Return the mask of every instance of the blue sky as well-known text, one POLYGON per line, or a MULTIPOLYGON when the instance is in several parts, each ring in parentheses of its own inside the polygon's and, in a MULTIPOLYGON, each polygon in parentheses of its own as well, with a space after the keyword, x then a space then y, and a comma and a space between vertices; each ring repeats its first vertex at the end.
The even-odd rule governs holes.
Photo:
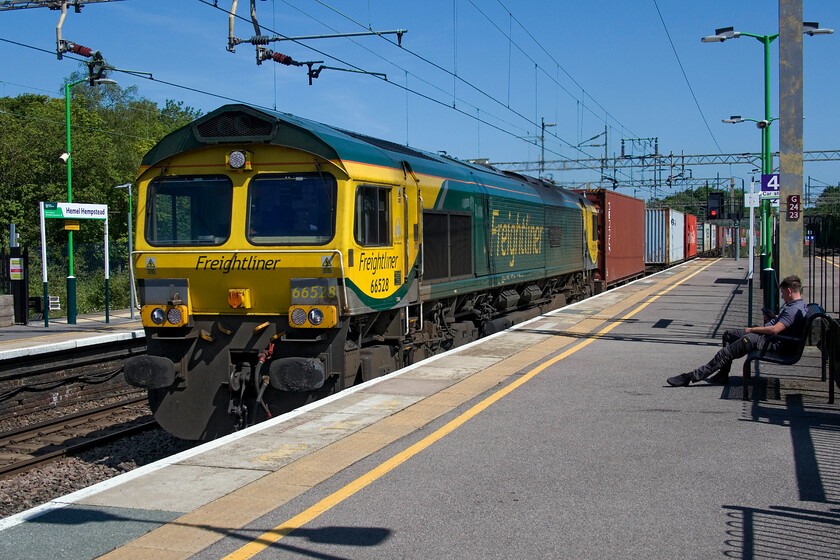
MULTIPOLYGON (((299 36, 377 30, 408 29, 399 48, 394 36, 274 42, 268 46, 299 61, 324 61, 325 65, 387 74, 387 81, 368 75, 325 69, 310 87, 304 69, 267 62, 256 65, 253 45, 240 44, 232 54, 226 50, 230 1, 196 0, 126 0, 85 6, 80 14, 69 12, 63 27, 63 38, 101 51, 113 67, 153 73, 156 82, 114 72, 121 86, 137 85, 140 95, 161 103, 172 98, 206 112, 233 100, 275 109, 431 151, 443 151, 460 158, 484 157, 493 162, 538 160, 539 122, 556 124, 546 130, 546 160, 601 156, 603 137, 586 142, 607 128, 609 155, 619 155, 624 137, 627 153, 638 155, 653 150, 629 138, 658 138, 659 153, 705 154, 759 152, 761 135, 752 123, 724 124, 720 120, 731 115, 763 117, 763 55, 761 43, 747 36, 721 43, 702 44, 700 38, 723 26, 761 35, 778 32, 777 0, 700 1, 670 0, 610 0, 582 2, 538 0, 428 0, 420 3, 401 0, 258 0, 257 15, 266 35, 299 36), (668 33, 682 64, 682 70, 669 42, 668 33), (685 70, 700 110, 683 75, 685 70)), ((80 67, 75 59, 58 61, 54 53, 58 11, 39 8, 0 12, 0 97, 34 92, 60 95, 62 80, 80 67), (19 46, 8 41, 26 44, 52 53, 19 46)), ((838 34, 804 38, 804 150, 840 150, 840 112, 836 100, 840 85, 836 64, 840 48, 838 34)), ((804 19, 840 30, 840 2, 804 0, 804 19)), ((840 183, 839 162, 805 163, 805 176, 817 188, 840 183)), ((751 165, 694 166, 693 177, 736 177, 737 184, 754 176, 751 165)), ((247 0, 240 0, 234 35, 247 38, 253 35, 247 0)), ((548 171, 560 183, 600 180, 600 170, 578 172, 548 171)), ((778 43, 771 45, 771 84, 778 84, 778 43)), ((651 179, 651 174, 637 171, 618 174, 621 181, 651 179)), ((774 117, 778 106, 778 86, 770 87, 774 117)), ((648 190, 621 188, 627 194, 649 197, 648 190)), ((778 128, 774 122, 773 149, 778 150, 778 128)), ((660 187, 662 195, 685 187, 660 187)))

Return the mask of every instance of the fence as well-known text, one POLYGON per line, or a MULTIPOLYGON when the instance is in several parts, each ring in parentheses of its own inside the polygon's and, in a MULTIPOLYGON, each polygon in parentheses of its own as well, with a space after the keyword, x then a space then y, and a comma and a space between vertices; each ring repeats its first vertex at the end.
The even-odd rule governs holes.
POLYGON ((819 303, 828 314, 840 319, 840 299, 838 295, 840 271, 840 216, 816 216, 806 216, 804 221, 805 239, 804 255, 805 259, 805 266, 803 282, 805 284, 803 297, 806 301, 819 303))

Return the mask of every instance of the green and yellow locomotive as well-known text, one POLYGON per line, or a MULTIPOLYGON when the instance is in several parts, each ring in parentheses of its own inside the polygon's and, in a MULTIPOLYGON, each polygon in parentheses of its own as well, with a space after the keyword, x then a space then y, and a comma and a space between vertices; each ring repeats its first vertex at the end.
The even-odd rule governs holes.
POLYGON ((591 275, 597 260, 597 211, 584 197, 538 180, 421 151, 285 114, 241 105, 227 105, 168 135, 145 156, 138 178, 139 196, 134 261, 139 283, 148 354, 126 360, 124 373, 131 384, 149 389, 149 402, 161 427, 184 439, 211 439, 294 408, 319 397, 387 373, 590 294, 591 275))

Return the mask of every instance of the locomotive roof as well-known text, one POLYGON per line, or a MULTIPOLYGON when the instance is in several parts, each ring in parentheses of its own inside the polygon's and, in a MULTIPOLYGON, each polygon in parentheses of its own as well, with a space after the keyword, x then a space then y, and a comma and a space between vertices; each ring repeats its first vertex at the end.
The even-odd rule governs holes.
POLYGON ((471 175, 481 177, 484 183, 516 183, 521 188, 546 188, 552 190, 552 199, 565 198, 569 203, 580 200, 578 195, 534 178, 497 170, 491 166, 467 162, 444 155, 435 154, 392 142, 341 129, 285 113, 258 108, 243 104, 229 104, 215 110, 166 136, 143 157, 142 165, 149 167, 177 154, 210 145, 225 143, 267 143, 301 150, 330 161, 345 160, 396 168, 402 168, 405 161, 415 172, 469 181, 471 175))

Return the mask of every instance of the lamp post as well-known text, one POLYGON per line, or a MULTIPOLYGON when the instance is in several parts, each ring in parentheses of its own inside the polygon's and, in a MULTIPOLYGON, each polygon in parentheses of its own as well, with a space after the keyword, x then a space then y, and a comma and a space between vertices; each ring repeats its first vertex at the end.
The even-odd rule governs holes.
MULTIPOLYGON (((72 203, 72 164, 71 131, 70 92, 71 88, 90 79, 86 78, 65 84, 66 135, 66 152, 59 158, 67 165, 67 181, 68 203, 72 203)), ((73 231, 68 229, 68 256, 67 299, 67 324, 76 324, 77 311, 76 296, 76 279, 74 275, 73 238, 73 231)), ((114 80, 103 78, 96 78, 93 83, 98 84, 110 83, 115 84, 114 80)))
MULTIPOLYGON (((770 55, 769 51, 770 43, 779 37, 778 33, 770 35, 761 35, 735 31, 733 27, 715 29, 715 35, 703 37, 701 41, 705 43, 716 42, 723 42, 729 39, 738 38, 742 36, 753 37, 763 44, 765 81, 764 85, 765 113, 764 121, 766 124, 762 129, 763 174, 772 174, 773 167, 769 125, 771 121, 770 112, 770 55)), ((762 244, 761 267, 765 269, 771 266, 770 250, 771 242, 771 237, 769 225, 770 209, 770 200, 763 200, 761 204, 762 227, 763 231, 762 244)), ((834 33, 833 30, 820 28, 818 22, 803 22, 803 33, 810 36, 834 33)))
POLYGON ((125 188, 127 190, 129 203, 128 218, 127 222, 128 226, 128 251, 130 280, 130 317, 133 321, 135 318, 136 297, 133 264, 133 246, 132 223, 133 219, 132 200, 132 183, 127 183, 113 187, 119 189, 125 188))

